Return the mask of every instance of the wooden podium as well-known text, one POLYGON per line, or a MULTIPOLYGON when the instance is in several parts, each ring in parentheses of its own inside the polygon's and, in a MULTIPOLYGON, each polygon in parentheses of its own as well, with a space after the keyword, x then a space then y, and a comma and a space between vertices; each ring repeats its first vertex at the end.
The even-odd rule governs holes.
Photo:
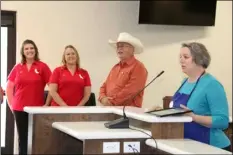
MULTIPOLYGON (((29 113, 29 119, 28 142, 28 154, 53 154, 54 148, 50 147, 53 142, 52 137, 52 123, 57 122, 64 122, 101 121, 109 121, 114 120, 122 116, 122 107, 25 107, 24 111, 29 113)), ((187 116, 179 116, 159 118, 155 116, 148 114, 144 113, 143 109, 134 107, 126 107, 126 114, 130 119, 130 125, 143 129, 151 131, 154 138, 165 139, 179 138, 183 138, 183 122, 190 122, 191 118, 187 116)))
POLYGON ((136 143, 138 144, 135 150, 131 150, 131 153, 139 152, 149 154, 152 149, 151 147, 146 145, 145 141, 150 138, 151 132, 144 129, 141 133, 142 129, 138 129, 134 127, 130 127, 133 129, 109 129, 104 126, 105 121, 99 121, 97 122, 56 122, 52 124, 53 129, 52 138, 54 143, 50 145, 54 149, 53 153, 56 154, 103 154, 110 153, 119 154, 130 153, 129 149, 126 148, 127 144, 132 143, 136 143))

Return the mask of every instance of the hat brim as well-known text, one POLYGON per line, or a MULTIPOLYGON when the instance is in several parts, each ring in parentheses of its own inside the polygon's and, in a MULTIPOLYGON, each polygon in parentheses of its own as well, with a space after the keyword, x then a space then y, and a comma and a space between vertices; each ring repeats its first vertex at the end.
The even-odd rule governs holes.
MULTIPOLYGON (((143 52, 143 48, 138 46, 139 45, 132 44, 134 43, 126 42, 130 44, 134 47, 134 54, 139 54, 143 52)), ((110 40, 108 41, 109 45, 110 45, 114 48, 116 49, 117 47, 117 41, 110 40)))

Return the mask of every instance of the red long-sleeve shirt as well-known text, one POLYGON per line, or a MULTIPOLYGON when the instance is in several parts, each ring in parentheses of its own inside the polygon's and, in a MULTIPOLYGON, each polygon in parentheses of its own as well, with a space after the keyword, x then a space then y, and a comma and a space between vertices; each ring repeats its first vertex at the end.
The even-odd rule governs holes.
POLYGON ((103 84, 100 89, 99 97, 99 101, 104 97, 111 97, 113 98, 109 100, 113 105, 118 106, 124 106, 124 105, 140 107, 142 106, 142 103, 144 91, 141 92, 134 100, 130 100, 137 92, 145 86, 148 74, 146 69, 142 63, 133 57, 127 61, 123 63, 119 63, 114 66, 110 72, 106 80, 103 84))

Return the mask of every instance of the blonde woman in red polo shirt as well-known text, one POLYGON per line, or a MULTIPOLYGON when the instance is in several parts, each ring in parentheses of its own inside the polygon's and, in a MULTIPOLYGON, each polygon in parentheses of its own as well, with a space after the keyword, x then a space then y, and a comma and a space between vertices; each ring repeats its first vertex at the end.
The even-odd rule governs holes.
POLYGON ((91 83, 89 75, 87 71, 81 68, 80 67, 80 60, 79 55, 76 49, 76 48, 71 45, 67 45, 69 46, 66 46, 64 51, 62 61, 63 65, 59 67, 55 68, 50 79, 50 82, 49 87, 50 93, 53 98, 52 102, 51 103, 52 106, 83 106, 88 100, 90 96, 91 90, 91 83))
POLYGON ((22 110, 26 106, 44 106, 44 90, 45 86, 48 82, 51 74, 49 67, 44 63, 40 61, 39 56, 38 49, 35 43, 31 40, 25 40, 22 45, 21 50, 21 63, 15 65, 8 77, 6 92, 8 102, 9 106, 13 112, 16 123, 18 133, 19 141, 19 154, 27 154, 27 148, 28 118, 28 114, 22 110))

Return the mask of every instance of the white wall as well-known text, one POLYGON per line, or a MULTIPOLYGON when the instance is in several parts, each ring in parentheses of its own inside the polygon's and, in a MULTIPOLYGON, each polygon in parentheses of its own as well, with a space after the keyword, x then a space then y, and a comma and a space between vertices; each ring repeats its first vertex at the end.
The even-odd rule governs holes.
POLYGON ((81 66, 89 71, 93 85, 92 89, 98 96, 99 88, 113 65, 118 61, 113 49, 107 43, 108 39, 113 39, 117 38, 118 33, 124 31, 131 33, 141 39, 145 46, 145 52, 137 56, 139 60, 143 61, 149 72, 148 82, 161 70, 165 70, 165 74, 146 90, 143 106, 147 107, 155 104, 162 105, 162 98, 167 95, 172 95, 179 85, 183 76, 178 62, 180 43, 190 41, 198 41, 204 43, 209 50, 212 57, 212 62, 209 71, 219 79, 225 87, 231 110, 232 100, 232 40, 232 1, 218 1, 217 5, 216 22, 216 27, 210 27, 161 26, 155 25, 138 25, 138 19, 139 1, 104 1, 100 2, 94 1, 89 1, 85 2, 79 1, 72 1, 68 2, 62 1, 36 1, 32 2, 28 1, 2 1, 2 10, 13 10, 17 11, 17 61, 21 60, 20 59, 19 51, 22 41, 29 38, 35 41, 39 48, 41 59, 47 63, 53 69, 60 64, 63 50, 67 44, 72 44, 78 48, 81 58, 81 66))

